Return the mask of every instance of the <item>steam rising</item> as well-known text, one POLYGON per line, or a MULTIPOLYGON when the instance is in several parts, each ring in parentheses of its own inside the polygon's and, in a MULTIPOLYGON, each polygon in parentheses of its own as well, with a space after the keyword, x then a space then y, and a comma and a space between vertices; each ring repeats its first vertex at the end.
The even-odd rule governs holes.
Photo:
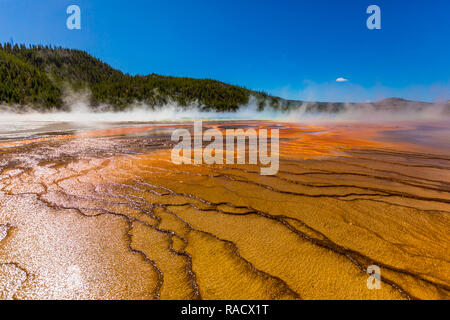
POLYGON ((344 121, 348 120, 365 122, 378 121, 423 120, 437 120, 450 119, 450 103, 446 102, 438 104, 411 102, 399 99, 387 99, 377 103, 341 104, 339 110, 332 109, 333 104, 328 104, 332 107, 320 108, 313 102, 299 102, 287 110, 282 108, 276 110, 268 105, 261 112, 258 108, 256 99, 251 98, 248 105, 242 107, 236 112, 223 112, 205 111, 196 103, 182 107, 173 102, 159 107, 153 108, 143 104, 136 104, 125 111, 116 112, 108 111, 108 106, 104 106, 95 111, 90 107, 85 96, 80 96, 76 98, 72 97, 66 100, 70 108, 71 112, 39 112, 30 108, 6 106, 0 106, 0 135, 9 127, 18 127, 28 122, 28 129, 32 123, 65 122, 89 126, 101 123, 169 121, 186 121, 195 119, 212 120, 257 120, 300 121, 344 121), (398 101, 404 102, 400 107, 398 101))

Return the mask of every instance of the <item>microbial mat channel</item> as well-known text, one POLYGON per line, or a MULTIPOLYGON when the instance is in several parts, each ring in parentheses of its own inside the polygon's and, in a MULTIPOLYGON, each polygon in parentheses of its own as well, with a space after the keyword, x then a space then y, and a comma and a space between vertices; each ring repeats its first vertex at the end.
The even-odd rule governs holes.
POLYGON ((189 123, 108 124, 99 129, 67 130, 67 124, 32 129, 34 134, 19 138, 12 133, 0 142, 0 299, 450 299, 450 156, 448 123, 430 123, 360 124, 351 122, 319 124, 253 121, 249 122, 204 122, 204 128, 276 128, 280 130, 280 169, 275 176, 262 176, 258 165, 176 165, 171 162, 171 131, 177 127, 191 127, 189 123), (366 268, 376 264, 381 270, 381 290, 368 290, 366 268))

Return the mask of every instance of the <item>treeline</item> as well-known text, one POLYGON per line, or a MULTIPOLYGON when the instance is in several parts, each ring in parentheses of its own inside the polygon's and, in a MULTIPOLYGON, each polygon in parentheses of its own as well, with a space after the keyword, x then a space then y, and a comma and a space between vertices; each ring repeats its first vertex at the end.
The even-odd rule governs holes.
POLYGON ((150 106, 161 105, 173 100, 184 107, 192 103, 197 103, 207 110, 224 111, 235 111, 241 106, 247 104, 251 96, 255 96, 260 109, 269 104, 276 108, 281 100, 263 93, 209 79, 198 79, 164 76, 153 74, 146 76, 131 76, 113 68, 83 51, 49 46, 37 46, 13 45, 7 43, 0 46, 0 104, 27 105, 43 109, 64 109, 63 95, 66 89, 77 91, 88 89, 91 93, 91 105, 95 107, 106 104, 116 110, 123 110, 135 103, 144 103, 150 106))

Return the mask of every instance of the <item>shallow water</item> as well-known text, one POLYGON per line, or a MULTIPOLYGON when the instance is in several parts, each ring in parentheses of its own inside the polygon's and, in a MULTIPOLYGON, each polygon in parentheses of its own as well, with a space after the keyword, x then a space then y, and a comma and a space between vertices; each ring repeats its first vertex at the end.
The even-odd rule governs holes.
POLYGON ((170 130, 180 126, 189 128, 191 123, 103 123, 79 124, 63 122, 17 124, 1 130, 0 153, 0 297, 22 299, 60 298, 75 299, 301 299, 450 299, 450 262, 447 257, 450 244, 450 161, 446 127, 440 123, 425 123, 371 124, 315 124, 255 121, 243 122, 210 121, 203 124, 209 128, 252 127, 269 128, 280 125, 280 170, 276 176, 261 176, 257 165, 174 165, 170 160, 170 130), (370 264, 381 267, 382 286, 380 290, 368 290, 366 269, 370 264), (445 143, 429 144, 430 135, 445 143))

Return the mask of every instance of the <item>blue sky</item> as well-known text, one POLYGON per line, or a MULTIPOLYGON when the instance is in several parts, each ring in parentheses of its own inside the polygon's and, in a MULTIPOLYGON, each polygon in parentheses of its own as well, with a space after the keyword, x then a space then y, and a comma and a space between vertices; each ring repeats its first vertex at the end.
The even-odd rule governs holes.
POLYGON ((430 101, 450 99, 450 1, 446 0, 369 0, 280 0, 276 1, 256 0, 135 0, 131 1, 107 0, 0 0, 0 42, 12 40, 16 43, 51 44, 85 50, 116 68, 131 74, 144 74, 153 73, 200 78, 211 78, 264 91, 287 98, 332 101, 359 101, 376 100, 391 96, 430 101), (73 3, 81 8, 81 30, 68 30, 66 26, 66 8, 73 3), (366 9, 371 3, 381 7, 381 30, 368 30, 366 9), (349 82, 335 82, 338 77, 347 78, 349 82))

